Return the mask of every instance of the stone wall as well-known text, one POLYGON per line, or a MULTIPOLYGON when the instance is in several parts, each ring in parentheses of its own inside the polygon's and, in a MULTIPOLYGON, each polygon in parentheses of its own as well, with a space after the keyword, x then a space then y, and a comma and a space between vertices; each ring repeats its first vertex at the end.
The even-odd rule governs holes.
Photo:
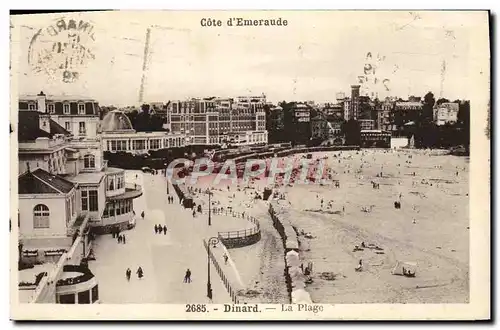
POLYGON ((312 303, 310 296, 305 289, 305 284, 306 278, 299 266, 301 262, 299 258, 299 245, 297 235, 294 229, 288 220, 287 209, 276 204, 270 203, 269 208, 269 213, 273 221, 273 225, 279 233, 282 240, 285 251, 284 260, 285 258, 285 269, 284 271, 286 284, 289 295, 290 302, 294 304, 303 303, 312 303))
POLYGON ((248 236, 241 237, 221 238, 220 236, 220 239, 225 246, 229 249, 234 248, 238 248, 243 247, 257 243, 261 238, 261 233, 259 230, 258 232, 248 236))

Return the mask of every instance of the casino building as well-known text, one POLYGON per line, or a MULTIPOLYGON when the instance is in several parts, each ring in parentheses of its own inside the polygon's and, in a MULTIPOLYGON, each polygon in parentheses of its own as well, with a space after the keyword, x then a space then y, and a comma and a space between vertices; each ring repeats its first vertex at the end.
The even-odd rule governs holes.
POLYGON ((103 119, 100 126, 102 147, 103 151, 118 152, 127 152, 137 154, 142 154, 147 153, 151 150, 155 150, 176 147, 182 147, 186 145, 186 138, 184 134, 179 133, 173 134, 166 131, 148 132, 135 132, 129 119, 122 111, 114 110, 106 114, 103 119))

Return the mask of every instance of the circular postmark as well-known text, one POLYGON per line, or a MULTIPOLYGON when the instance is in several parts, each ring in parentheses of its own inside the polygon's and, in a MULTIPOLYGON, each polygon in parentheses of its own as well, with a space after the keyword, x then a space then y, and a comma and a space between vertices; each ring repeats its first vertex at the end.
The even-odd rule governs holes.
POLYGON ((82 70, 87 66, 89 62, 95 59, 93 48, 95 40, 94 28, 94 24, 89 21, 79 19, 59 18, 52 24, 44 28, 38 30, 32 38, 30 43, 28 55, 28 62, 33 70, 38 73, 44 73, 52 78, 59 79, 66 83, 70 83, 78 80, 82 70))

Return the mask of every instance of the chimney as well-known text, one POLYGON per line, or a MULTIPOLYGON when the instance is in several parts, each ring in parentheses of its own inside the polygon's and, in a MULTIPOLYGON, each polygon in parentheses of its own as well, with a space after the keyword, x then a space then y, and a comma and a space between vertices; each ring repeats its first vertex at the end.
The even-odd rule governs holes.
POLYGON ((359 119, 358 118, 359 112, 359 105, 360 85, 351 85, 351 98, 350 111, 350 115, 349 117, 354 119, 355 120, 359 119))
POLYGON ((50 133, 50 115, 46 114, 41 114, 41 113, 38 115, 39 119, 39 128, 44 131, 48 133, 50 133))
POLYGON ((36 97, 38 108, 38 112, 45 113, 47 113, 46 102, 46 95, 45 95, 42 90, 36 97))

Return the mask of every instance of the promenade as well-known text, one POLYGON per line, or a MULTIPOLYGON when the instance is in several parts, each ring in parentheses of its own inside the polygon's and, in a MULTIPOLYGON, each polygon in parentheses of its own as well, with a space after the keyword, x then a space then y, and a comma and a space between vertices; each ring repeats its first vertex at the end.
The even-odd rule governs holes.
MULTIPOLYGON (((122 232, 126 237, 126 244, 120 244, 110 235, 98 236, 94 246, 95 261, 91 261, 89 265, 99 282, 100 299, 102 303, 177 303, 181 304, 194 303, 209 303, 207 296, 207 254, 203 244, 207 228, 206 221, 200 217, 193 218, 191 212, 180 205, 170 185, 170 194, 175 197, 173 204, 168 204, 166 179, 159 175, 144 174, 138 171, 126 171, 126 182, 137 183, 144 188, 144 195, 134 200, 134 208, 137 219, 135 229, 122 232), (167 234, 155 234, 154 224, 166 225, 168 229, 167 234), (183 283, 185 272, 189 268, 192 273, 190 284, 183 283), (135 273, 139 265, 144 271, 145 277, 139 280, 135 273), (132 277, 129 283, 126 279, 125 272, 128 266, 132 271, 132 277), (143 210, 145 214, 144 220, 140 216, 143 210)), ((213 296, 213 303, 231 303, 230 297, 212 264, 211 273, 213 296)))

